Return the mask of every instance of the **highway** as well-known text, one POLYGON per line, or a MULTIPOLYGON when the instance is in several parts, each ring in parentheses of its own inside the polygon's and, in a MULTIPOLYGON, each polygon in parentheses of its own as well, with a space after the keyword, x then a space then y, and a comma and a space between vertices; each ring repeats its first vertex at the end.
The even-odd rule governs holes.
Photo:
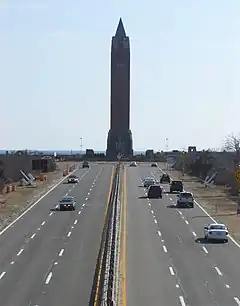
POLYGON ((125 194, 122 201, 126 227, 123 232, 123 276, 122 295, 123 305, 139 306, 154 305, 173 306, 177 305, 208 306, 233 306, 240 305, 240 268, 239 264, 240 248, 231 240, 226 244, 205 244, 202 238, 204 225, 213 222, 202 210, 197 204, 193 209, 177 209, 174 205, 176 201, 176 195, 169 194, 169 184, 162 184, 165 191, 162 199, 146 199, 146 190, 142 186, 142 179, 148 176, 154 176, 159 181, 161 169, 150 167, 148 163, 143 164, 139 163, 137 168, 125 166, 125 194))
POLYGON ((62 183, 58 186, 12 226, 0 235, 0 305, 5 306, 50 306, 54 305, 63 306, 88 305, 91 292, 100 242, 112 170, 112 164, 92 164, 90 169, 79 169, 74 173, 80 178, 80 182, 75 185, 62 183), (76 211, 70 212, 54 211, 58 200, 66 194, 74 196, 77 200, 76 211))

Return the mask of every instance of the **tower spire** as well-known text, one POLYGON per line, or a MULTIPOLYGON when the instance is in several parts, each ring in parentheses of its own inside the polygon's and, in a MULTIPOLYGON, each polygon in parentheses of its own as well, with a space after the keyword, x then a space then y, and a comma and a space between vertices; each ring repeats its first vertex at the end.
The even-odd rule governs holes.
POLYGON ((126 37, 126 34, 123 23, 121 18, 120 18, 117 29, 115 35, 115 37, 126 37))

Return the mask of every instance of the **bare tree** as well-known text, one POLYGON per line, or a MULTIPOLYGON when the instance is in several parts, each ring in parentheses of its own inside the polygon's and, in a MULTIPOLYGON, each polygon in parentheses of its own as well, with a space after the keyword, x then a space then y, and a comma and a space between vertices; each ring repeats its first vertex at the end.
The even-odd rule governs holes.
POLYGON ((235 152, 234 162, 235 164, 235 166, 237 169, 240 163, 240 135, 238 135, 230 134, 226 139, 224 147, 225 151, 231 152, 235 152))

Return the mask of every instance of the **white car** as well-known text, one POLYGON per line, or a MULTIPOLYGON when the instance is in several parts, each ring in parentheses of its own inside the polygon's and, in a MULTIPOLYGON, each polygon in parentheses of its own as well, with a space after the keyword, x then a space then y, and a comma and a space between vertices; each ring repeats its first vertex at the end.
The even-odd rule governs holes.
POLYGON ((137 167, 137 165, 136 161, 135 161, 131 163, 130 166, 131 167, 137 167))
POLYGON ((154 178, 148 178, 144 179, 144 184, 143 182, 144 187, 148 188, 152 185, 155 185, 156 182, 154 178))
POLYGON ((190 192, 180 192, 177 196, 177 206, 189 207, 193 208, 194 206, 194 198, 192 193, 190 192))
POLYGON ((228 240, 228 231, 227 227, 223 224, 213 224, 215 223, 204 226, 204 238, 207 240, 215 240, 227 242, 228 240))

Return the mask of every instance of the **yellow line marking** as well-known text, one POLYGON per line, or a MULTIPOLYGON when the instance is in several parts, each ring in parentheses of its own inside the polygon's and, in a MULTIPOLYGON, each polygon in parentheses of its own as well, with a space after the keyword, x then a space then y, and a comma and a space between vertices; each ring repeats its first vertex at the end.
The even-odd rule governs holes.
MULTIPOLYGON (((106 228, 107 216, 107 214, 109 206, 110 199, 112 187, 113 181, 113 177, 115 172, 115 168, 113 165, 112 170, 112 171, 110 179, 110 184, 108 193, 107 204, 104 219, 104 229, 106 228)), ((101 258, 98 274, 97 280, 97 284, 96 291, 94 299, 94 306, 98 306, 99 303, 98 302, 99 293, 100 283, 102 268, 102 255, 101 258)), ((101 251, 102 253, 102 248, 103 246, 101 244, 101 251)))
POLYGON ((127 215, 126 210, 127 200, 126 181, 126 169, 124 166, 123 173, 123 223, 122 242, 122 286, 122 305, 125 306, 127 305, 127 301, 126 282, 126 225, 127 227, 126 221, 127 215))

